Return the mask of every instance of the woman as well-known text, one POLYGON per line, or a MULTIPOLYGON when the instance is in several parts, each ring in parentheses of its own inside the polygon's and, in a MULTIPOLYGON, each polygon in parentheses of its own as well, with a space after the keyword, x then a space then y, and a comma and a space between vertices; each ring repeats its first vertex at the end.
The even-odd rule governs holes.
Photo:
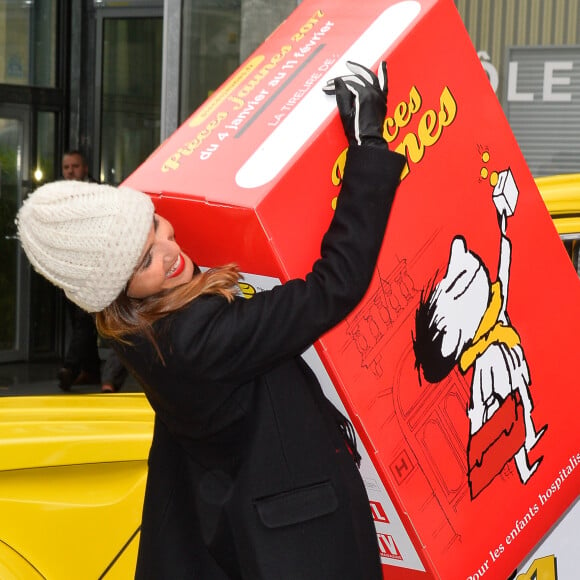
POLYGON ((99 332, 115 341, 118 353, 140 382, 156 414, 147 485, 136 577, 156 579, 200 578, 206 580, 246 579, 283 580, 313 579, 369 580, 382 578, 376 537, 365 490, 355 463, 356 449, 348 434, 350 425, 323 395, 316 378, 299 354, 346 316, 359 303, 370 282, 405 158, 389 151, 382 136, 386 107, 386 66, 381 64, 381 80, 366 68, 350 63, 353 74, 331 81, 325 90, 335 95, 350 147, 341 191, 333 220, 322 242, 321 256, 305 280, 296 279, 247 300, 237 295, 238 271, 232 264, 202 273, 176 243, 171 223, 154 213, 149 196, 129 190, 90 185, 85 189, 63 189, 65 183, 43 186, 26 201, 19 215, 19 236, 32 264, 86 310, 95 312, 99 332), (64 248, 48 250, 43 237, 63 239, 64 248), (53 207, 46 187, 58 198, 53 207))

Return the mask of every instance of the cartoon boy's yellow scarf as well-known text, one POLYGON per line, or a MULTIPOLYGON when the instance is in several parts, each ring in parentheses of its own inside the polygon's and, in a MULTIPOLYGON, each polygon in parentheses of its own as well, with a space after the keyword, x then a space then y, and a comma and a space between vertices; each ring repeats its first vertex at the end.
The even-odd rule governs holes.
POLYGON ((468 369, 483 352, 487 349, 490 344, 497 343, 503 343, 512 348, 520 343, 520 337, 513 328, 497 321, 502 306, 501 287, 501 283, 498 281, 491 285, 491 299, 473 339, 471 346, 465 349, 460 358, 459 363, 460 370, 465 373, 468 369))

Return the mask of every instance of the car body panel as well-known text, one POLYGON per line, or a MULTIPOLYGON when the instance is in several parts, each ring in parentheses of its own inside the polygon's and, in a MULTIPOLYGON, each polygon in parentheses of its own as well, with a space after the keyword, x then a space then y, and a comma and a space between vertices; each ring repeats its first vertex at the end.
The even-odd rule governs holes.
POLYGON ((44 577, 28 562, 9 546, 0 541, 0 577, 3 580, 39 580, 44 577))
MULTIPOLYGON (((91 395, 12 397, 3 398, 0 407, 0 544, 0 571, 18 568, 18 578, 132 578, 134 573, 147 468, 147 460, 153 429, 153 413, 143 393, 122 395, 91 395)), ((8 571, 0 577, 10 577, 8 571)))
POLYGON ((535 178, 535 180, 541 195, 552 218, 559 234, 562 236, 574 235, 576 237, 580 237, 580 173, 574 174, 566 174, 535 178))
POLYGON ((578 275, 580 276, 580 173, 575 173, 536 178, 535 180, 541 195, 551 216, 557 231, 564 244, 565 248, 578 275))

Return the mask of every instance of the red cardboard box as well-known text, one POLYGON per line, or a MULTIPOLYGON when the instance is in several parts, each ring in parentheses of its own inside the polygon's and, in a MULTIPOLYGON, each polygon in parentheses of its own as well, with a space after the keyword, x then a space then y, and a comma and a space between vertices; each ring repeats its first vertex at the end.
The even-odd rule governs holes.
POLYGON ((385 574, 387 578, 506 579, 578 496, 580 485, 580 444, 576 418, 580 402, 575 351, 580 314, 580 285, 452 0, 366 0, 354 6, 345 0, 305 0, 248 60, 124 183, 153 195, 158 212, 173 221, 179 242, 199 265, 210 266, 236 261, 248 275, 248 293, 307 273, 316 258, 338 194, 346 143, 334 100, 320 90, 328 78, 347 73, 346 59, 375 68, 383 58, 388 61, 389 89, 385 135, 392 148, 404 152, 408 158, 374 279, 366 297, 348 319, 324 336, 306 356, 331 396, 349 413, 364 449, 362 470, 375 520, 385 574), (443 372, 442 366, 460 344, 460 358, 443 372))

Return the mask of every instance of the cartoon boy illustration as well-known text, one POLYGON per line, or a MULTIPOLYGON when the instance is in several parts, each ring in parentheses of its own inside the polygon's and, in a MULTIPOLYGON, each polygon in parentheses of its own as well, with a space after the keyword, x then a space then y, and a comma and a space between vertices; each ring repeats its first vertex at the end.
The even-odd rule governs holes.
POLYGON ((530 374, 518 333, 512 326, 506 311, 511 254, 511 241, 506 237, 507 219, 514 214, 518 191, 510 169, 500 172, 493 193, 493 200, 496 207, 501 238, 497 281, 491 281, 489 272, 482 260, 475 252, 469 250, 465 239, 458 235, 452 241, 447 269, 442 280, 423 291, 416 315, 416 334, 413 339, 417 370, 428 382, 437 383, 447 376, 456 365, 464 375, 472 368, 471 394, 468 412, 470 431, 468 447, 468 478, 472 499, 496 477, 513 457, 521 482, 525 484, 540 465, 542 457, 530 465, 528 455, 545 431, 546 425, 537 433, 532 418, 533 403, 530 392, 530 374))

